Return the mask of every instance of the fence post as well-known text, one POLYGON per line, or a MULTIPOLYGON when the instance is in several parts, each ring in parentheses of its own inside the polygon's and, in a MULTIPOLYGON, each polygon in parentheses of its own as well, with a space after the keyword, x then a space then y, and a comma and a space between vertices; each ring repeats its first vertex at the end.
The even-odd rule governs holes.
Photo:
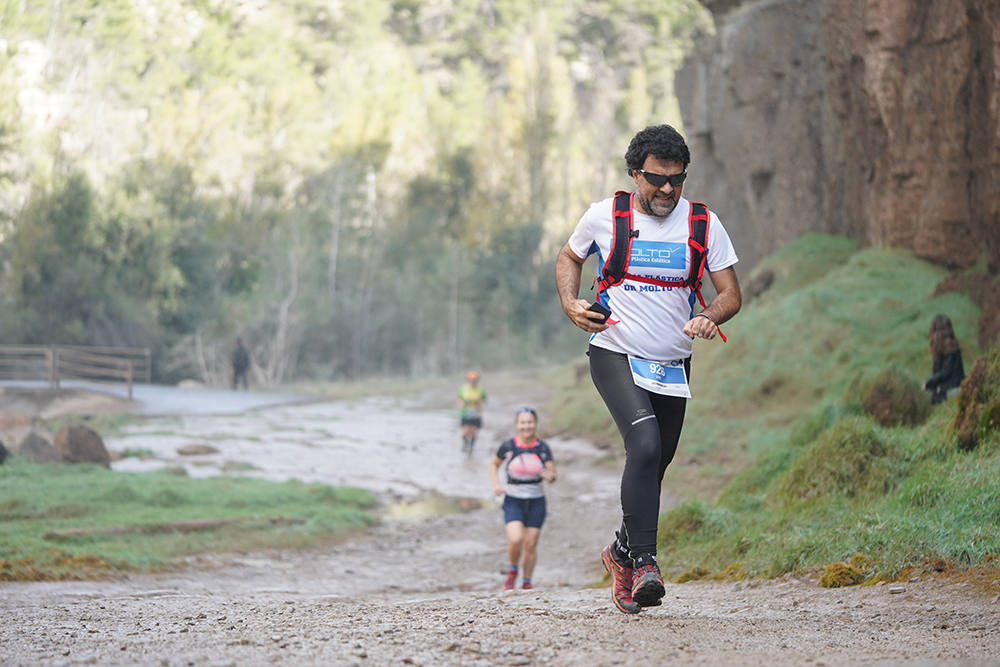
POLYGON ((134 363, 132 360, 127 360, 127 375, 128 397, 129 401, 133 399, 133 385, 134 363))
POLYGON ((52 357, 52 379, 50 383, 51 388, 60 389, 60 384, 59 364, 60 360, 60 348, 55 346, 49 347, 52 357))
POLYGON ((45 347, 45 356, 47 372, 47 379, 50 389, 55 388, 55 369, 54 350, 52 346, 45 347))

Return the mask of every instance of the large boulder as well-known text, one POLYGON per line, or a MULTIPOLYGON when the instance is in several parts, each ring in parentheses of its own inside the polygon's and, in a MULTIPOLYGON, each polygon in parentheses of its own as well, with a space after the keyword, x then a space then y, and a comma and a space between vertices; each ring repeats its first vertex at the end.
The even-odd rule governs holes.
POLYGON ((31 431, 21 441, 17 449, 17 453, 21 456, 36 463, 57 463, 61 462, 61 458, 57 450, 49 440, 37 432, 31 431))
POLYGON ((81 424, 66 424, 56 433, 53 444, 64 462, 71 463, 97 463, 110 468, 110 456, 100 435, 91 429, 81 424))

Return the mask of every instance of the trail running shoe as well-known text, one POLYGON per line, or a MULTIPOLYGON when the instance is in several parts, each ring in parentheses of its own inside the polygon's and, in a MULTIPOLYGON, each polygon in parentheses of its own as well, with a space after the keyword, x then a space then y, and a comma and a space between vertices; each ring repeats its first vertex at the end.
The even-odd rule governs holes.
POLYGON ((658 566, 653 563, 647 563, 636 568, 633 574, 631 593, 632 600, 640 607, 659 606, 665 593, 664 584, 658 566))
POLYGON ((602 561, 612 580, 612 599, 616 607, 624 613, 633 614, 640 612, 640 606, 634 602, 632 593, 633 569, 622 565, 613 556, 613 545, 608 545, 601 552, 602 561))
POLYGON ((533 589, 533 584, 529 581, 522 581, 522 590, 529 590, 533 589))
POLYGON ((503 586, 504 590, 513 590, 515 586, 515 582, 518 574, 518 570, 514 569, 509 569, 503 586))

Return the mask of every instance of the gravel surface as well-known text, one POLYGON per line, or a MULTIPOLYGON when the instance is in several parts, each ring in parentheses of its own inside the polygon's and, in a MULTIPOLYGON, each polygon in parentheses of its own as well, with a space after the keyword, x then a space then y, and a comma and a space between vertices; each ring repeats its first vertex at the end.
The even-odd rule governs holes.
MULTIPOLYGON (((636 663, 687 665, 1000 665, 1000 601, 961 583, 930 578, 881 586, 822 589, 814 576, 769 581, 668 583, 664 605, 629 617, 613 609, 598 555, 617 522, 617 470, 594 464, 604 453, 581 441, 550 439, 561 477, 549 490, 550 513, 542 534, 534 591, 500 591, 506 549, 499 508, 489 496, 487 459, 506 431, 486 428, 474 460, 462 461, 452 410, 419 408, 376 399, 350 404, 332 402, 254 410, 239 420, 203 415, 167 422, 146 421, 108 444, 110 448, 148 446, 163 465, 186 465, 208 475, 228 461, 252 458, 257 475, 311 479, 332 475, 321 462, 343 460, 341 438, 352 443, 371 426, 393 436, 374 439, 372 456, 384 456, 386 448, 425 454, 386 464, 383 480, 371 473, 379 466, 360 467, 367 484, 383 498, 384 521, 376 528, 323 550, 212 554, 191 558, 179 574, 127 576, 111 581, 0 584, 0 663, 7 665, 91 664, 110 665, 382 664, 403 665, 608 665, 636 663), (195 462, 176 454, 173 448, 206 438, 220 453, 195 462), (422 502, 432 490, 450 496, 462 489, 467 510, 441 514, 441 503, 422 502), (292 455, 268 448, 276 440, 287 444, 292 455), (255 434, 258 451, 247 444, 246 429, 255 434), (415 475, 402 484, 406 469, 415 466, 415 475)), ((518 401, 492 395, 486 426, 504 426, 518 401)))

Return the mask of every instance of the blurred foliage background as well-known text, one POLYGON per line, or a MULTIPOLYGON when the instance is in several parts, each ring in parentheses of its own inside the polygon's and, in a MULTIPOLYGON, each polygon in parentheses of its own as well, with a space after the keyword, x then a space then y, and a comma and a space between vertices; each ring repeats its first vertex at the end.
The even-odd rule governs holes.
POLYGON ((712 30, 711 19, 695 0, 666 0, 653 6, 610 0, 519 1, 291 0, 286 2, 178 0, 6 0, 0 7, 0 336, 2 342, 151 346, 155 380, 225 382, 234 338, 242 335, 252 354, 251 381, 271 385, 293 380, 434 373, 564 358, 582 349, 559 308, 550 277, 555 254, 590 201, 625 184, 623 152, 634 131, 654 122, 681 123, 672 86, 674 71, 699 32, 712 30))

